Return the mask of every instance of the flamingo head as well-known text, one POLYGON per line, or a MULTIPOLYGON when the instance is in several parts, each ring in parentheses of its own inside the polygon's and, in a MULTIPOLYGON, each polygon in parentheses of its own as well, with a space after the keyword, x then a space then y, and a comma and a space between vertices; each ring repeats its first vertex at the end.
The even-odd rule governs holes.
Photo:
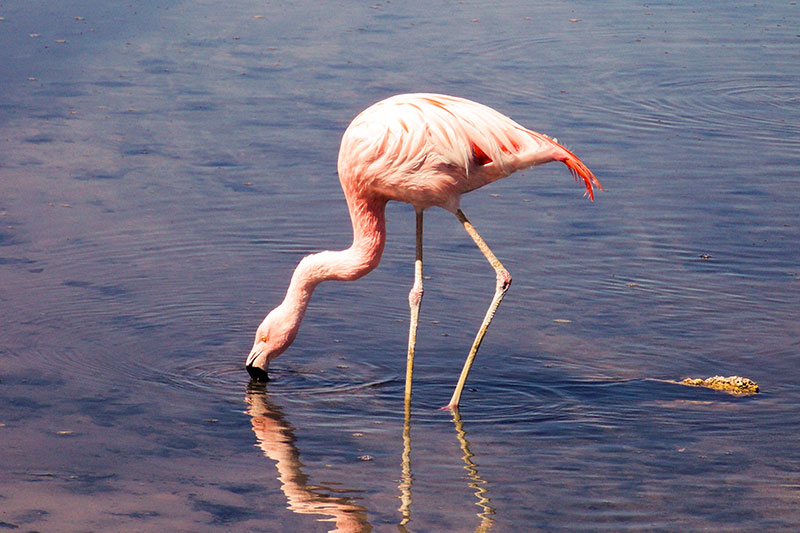
POLYGON ((285 351, 291 344, 296 336, 297 328, 280 306, 267 315, 258 328, 255 337, 254 343, 246 362, 246 368, 252 379, 264 382, 268 380, 268 369, 270 361, 285 351))

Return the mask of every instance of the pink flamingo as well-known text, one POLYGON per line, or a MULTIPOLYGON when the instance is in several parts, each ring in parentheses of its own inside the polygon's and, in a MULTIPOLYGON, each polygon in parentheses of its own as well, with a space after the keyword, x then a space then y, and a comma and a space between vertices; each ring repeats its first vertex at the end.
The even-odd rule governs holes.
POLYGON ((410 320, 405 392, 406 406, 410 401, 413 366, 419 310, 423 292, 422 259, 423 211, 435 205, 454 213, 496 272, 495 293, 467 357, 452 397, 446 408, 456 408, 472 364, 490 323, 511 282, 511 277, 460 209, 461 195, 507 176, 518 170, 554 161, 564 162, 576 179, 583 178, 588 196, 593 200, 593 185, 603 190, 594 175, 579 159, 553 139, 525 128, 491 108, 462 98, 433 94, 405 94, 391 97, 372 105, 357 116, 344 133, 338 159, 338 172, 349 210, 354 236, 352 245, 343 251, 325 251, 304 257, 296 267, 283 302, 268 314, 258 328, 253 347, 245 363, 248 371, 255 380, 266 380, 270 361, 285 351, 295 338, 313 291, 318 284, 327 280, 353 281, 377 268, 385 243, 385 206, 389 200, 411 203, 416 211, 416 244, 415 281, 409 294, 410 320))

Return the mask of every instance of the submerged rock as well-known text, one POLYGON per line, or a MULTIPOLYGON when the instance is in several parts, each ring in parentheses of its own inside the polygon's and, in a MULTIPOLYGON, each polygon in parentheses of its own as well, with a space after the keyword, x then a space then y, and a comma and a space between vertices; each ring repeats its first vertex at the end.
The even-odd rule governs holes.
POLYGON ((715 376, 704 379, 692 378, 684 378, 681 383, 686 385, 703 387, 730 392, 736 394, 754 394, 759 392, 759 387, 757 383, 751 379, 738 376, 722 377, 724 376, 715 376))

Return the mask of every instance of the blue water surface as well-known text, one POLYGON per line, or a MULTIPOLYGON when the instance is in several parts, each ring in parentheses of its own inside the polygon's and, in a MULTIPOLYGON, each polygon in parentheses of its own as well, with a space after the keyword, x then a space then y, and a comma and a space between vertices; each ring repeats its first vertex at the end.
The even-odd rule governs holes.
POLYGON ((290 3, 182 1, 115 3, 88 1, 0 3, 0 357, 0 529, 51 531, 438 531, 633 530, 795 531, 800 529, 800 320, 800 84, 800 7, 794 2, 680 4, 613 2, 290 3), (353 234, 335 168, 340 135, 357 112, 388 95, 414 91, 442 92, 479 100, 568 146, 594 171, 606 190, 590 203, 562 165, 539 166, 465 196, 461 206, 515 279, 478 356, 458 414, 442 411, 494 288, 494 273, 451 213, 435 209, 426 213, 425 284, 410 420, 403 411, 408 292, 413 281, 414 213, 408 204, 388 205, 388 241, 380 268, 356 283, 325 283, 317 289, 295 344, 273 364, 268 386, 252 386, 243 367, 256 325, 282 298, 296 262, 309 252, 347 247, 353 234), (739 396, 676 384, 676 380, 717 375, 743 375, 761 384, 759 395, 739 396))

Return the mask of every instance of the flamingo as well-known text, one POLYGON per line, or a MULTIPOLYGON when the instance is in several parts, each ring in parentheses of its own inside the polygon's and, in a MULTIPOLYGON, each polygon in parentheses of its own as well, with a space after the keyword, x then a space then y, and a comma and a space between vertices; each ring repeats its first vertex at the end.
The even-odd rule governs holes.
POLYGON ((257 329, 253 347, 246 361, 246 367, 253 380, 266 381, 270 362, 288 348, 295 339, 314 289, 319 283, 329 280, 354 281, 378 267, 385 243, 385 205, 391 200, 410 203, 416 211, 416 253, 413 284, 409 294, 410 317, 404 401, 409 405, 420 306, 423 294, 423 213, 428 207, 441 207, 455 215, 496 273, 495 293, 469 352, 447 409, 457 408, 471 367, 488 328, 511 282, 511 275, 494 254, 460 208, 461 195, 503 178, 518 170, 554 161, 564 162, 576 180, 583 179, 589 199, 594 199, 593 186, 603 190, 595 176, 578 158, 552 138, 525 128, 490 107, 462 98, 437 94, 418 93, 397 95, 375 103, 355 117, 343 135, 338 160, 338 172, 352 221, 353 243, 349 248, 339 251, 324 251, 304 257, 296 267, 283 301, 266 316, 257 329))

